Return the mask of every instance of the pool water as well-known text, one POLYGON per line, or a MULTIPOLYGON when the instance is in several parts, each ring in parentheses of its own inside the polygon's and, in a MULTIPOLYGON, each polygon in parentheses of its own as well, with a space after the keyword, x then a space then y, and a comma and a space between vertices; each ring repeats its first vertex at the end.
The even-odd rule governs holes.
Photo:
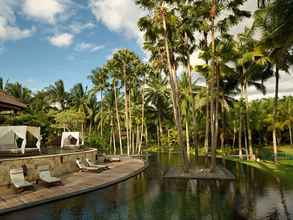
POLYGON ((122 183, 107 188, 68 199, 0 216, 0 220, 75 220, 80 219, 85 220, 89 219, 98 220, 142 220, 146 219, 153 220, 180 220, 203 219, 235 219, 239 220, 244 219, 293 219, 293 183, 285 180, 280 180, 255 169, 238 163, 221 160, 217 162, 225 166, 235 174, 236 178, 235 182, 223 181, 219 182, 213 181, 179 180, 163 179, 162 177, 169 167, 174 167, 181 166, 180 155, 172 154, 153 154, 150 158, 150 167, 143 173, 122 183))

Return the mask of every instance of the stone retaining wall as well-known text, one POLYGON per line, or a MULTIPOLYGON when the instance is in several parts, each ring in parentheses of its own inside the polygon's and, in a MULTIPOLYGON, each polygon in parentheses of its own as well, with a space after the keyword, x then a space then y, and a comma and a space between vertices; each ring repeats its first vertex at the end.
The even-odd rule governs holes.
POLYGON ((0 186, 6 185, 10 183, 9 171, 10 169, 23 167, 26 171, 26 177, 25 175, 26 180, 31 181, 35 181, 37 178, 37 170, 38 166, 43 165, 49 165, 51 173, 55 176, 59 176, 77 171, 79 171, 75 163, 76 158, 80 158, 83 162, 87 158, 95 162, 97 155, 97 149, 91 149, 89 150, 71 153, 58 154, 52 155, 47 155, 28 157, 23 157, 7 159, 0 159, 0 186))

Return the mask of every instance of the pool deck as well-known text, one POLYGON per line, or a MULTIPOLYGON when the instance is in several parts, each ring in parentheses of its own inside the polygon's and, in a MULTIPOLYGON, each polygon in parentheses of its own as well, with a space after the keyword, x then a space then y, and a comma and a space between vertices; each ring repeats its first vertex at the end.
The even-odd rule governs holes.
POLYGON ((140 173, 146 169, 148 165, 148 163, 142 160, 136 159, 130 159, 119 162, 106 164, 111 168, 100 173, 90 172, 78 172, 66 175, 61 177, 63 184, 51 187, 47 187, 40 183, 36 185, 34 183, 34 189, 18 193, 11 187, 0 187, 0 215, 9 212, 31 207, 53 201, 60 200, 95 190, 101 189, 126 180, 140 173))

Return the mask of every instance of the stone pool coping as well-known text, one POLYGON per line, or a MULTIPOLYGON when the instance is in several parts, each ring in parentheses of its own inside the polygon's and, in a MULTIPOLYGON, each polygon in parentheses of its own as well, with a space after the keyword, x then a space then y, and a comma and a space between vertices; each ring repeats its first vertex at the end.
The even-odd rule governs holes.
POLYGON ((137 175, 145 170, 148 166, 148 162, 138 159, 130 159, 119 162, 109 164, 110 169, 105 171, 101 173, 87 172, 79 172, 67 175, 62 177, 63 185, 48 187, 40 186, 41 184, 37 185, 35 191, 27 191, 20 193, 11 193, 0 195, 0 215, 11 212, 44 204, 50 202, 64 199, 108 187, 115 184, 122 182, 128 179, 137 175))
POLYGON ((48 154, 42 155, 26 156, 14 157, 4 158, 0 158, 0 162, 10 161, 19 160, 37 159, 45 158, 49 158, 59 156, 77 155, 83 153, 87 153, 96 152, 97 150, 93 148, 90 148, 86 149, 73 152, 66 152, 60 153, 48 154))

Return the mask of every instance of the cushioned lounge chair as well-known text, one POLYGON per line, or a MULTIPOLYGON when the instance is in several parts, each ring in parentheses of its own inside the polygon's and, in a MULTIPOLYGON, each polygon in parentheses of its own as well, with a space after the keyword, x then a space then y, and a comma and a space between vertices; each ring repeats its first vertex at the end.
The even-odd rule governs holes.
POLYGON ((77 159, 76 162, 76 164, 80 170, 81 171, 85 172, 89 171, 96 172, 103 171, 103 169, 95 167, 91 167, 84 165, 81 161, 77 159))
POLYGON ((40 180, 48 184, 60 184, 62 183, 60 178, 54 177, 52 176, 50 172, 49 167, 48 165, 43 165, 45 166, 39 166, 38 169, 38 180, 40 180))
POLYGON ((23 189, 28 188, 33 186, 33 184, 25 180, 24 175, 23 169, 21 168, 17 169, 12 169, 10 170, 10 174, 11 184, 17 189, 23 189))
POLYGON ((109 155, 103 154, 103 155, 105 159, 105 161, 110 162, 120 162, 121 161, 120 156, 109 155))
POLYGON ((120 162, 121 161, 120 157, 108 157, 107 159, 111 162, 120 162))
POLYGON ((86 159, 86 163, 88 166, 89 167, 94 167, 106 170, 109 169, 111 169, 106 165, 99 165, 92 162, 88 159, 86 159))

